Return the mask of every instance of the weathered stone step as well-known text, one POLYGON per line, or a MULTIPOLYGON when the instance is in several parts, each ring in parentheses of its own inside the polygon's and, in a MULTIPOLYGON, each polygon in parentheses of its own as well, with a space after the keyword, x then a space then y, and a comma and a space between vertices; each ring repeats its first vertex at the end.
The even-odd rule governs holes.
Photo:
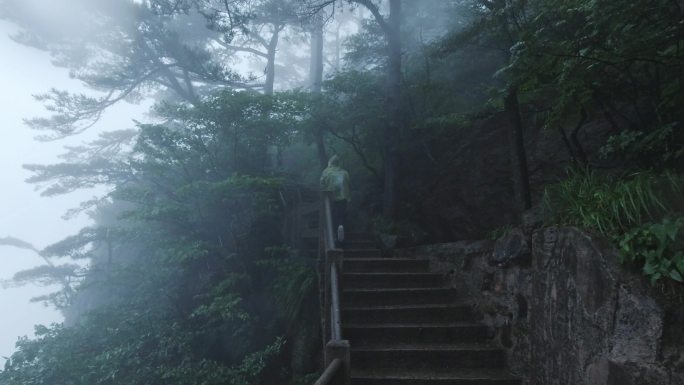
POLYGON ((358 324, 417 323, 440 322, 453 322, 476 321, 477 318, 470 304, 440 304, 438 305, 397 305, 375 306, 343 306, 342 311, 342 318, 343 324, 358 324))
POLYGON ((446 371, 424 371, 406 369, 404 370, 358 370, 352 369, 352 385, 520 385, 521 381, 513 377, 503 370, 481 369, 462 369, 446 371))
POLYGON ((438 288, 386 288, 364 289, 347 289, 342 291, 342 300, 343 306, 370 306, 423 304, 446 304, 451 303, 456 299, 455 290, 448 288, 438 288))
POLYGON ((373 242, 373 236, 368 233, 364 233, 353 232, 349 233, 345 233, 345 242, 373 242))
POLYGON ((351 367, 357 369, 403 369, 407 368, 431 370, 487 368, 498 369, 503 368, 505 361, 505 354, 501 349, 484 344, 422 345, 398 345, 388 344, 386 345, 377 345, 356 347, 352 344, 351 359, 351 367))
POLYGON ((347 248, 345 244, 344 255, 346 259, 356 259, 367 258, 374 259, 383 258, 381 250, 369 247, 367 248, 347 248))
POLYGON ((473 323, 415 323, 411 324, 344 324, 343 329, 344 338, 350 340, 353 347, 358 347, 381 343, 391 343, 395 345, 430 344, 443 344, 447 342, 459 343, 472 342, 486 342, 488 335, 487 327, 481 324, 473 323))
POLYGON ((343 270, 345 273, 364 272, 368 273, 372 272, 428 272, 429 264, 429 260, 423 260, 407 258, 345 258, 343 265, 343 270))
POLYGON ((429 273, 344 273, 342 282, 345 288, 421 288, 438 287, 442 286, 442 275, 429 273))
POLYGON ((373 241, 369 239, 349 239, 344 242, 345 249, 371 249, 376 247, 376 243, 373 241))

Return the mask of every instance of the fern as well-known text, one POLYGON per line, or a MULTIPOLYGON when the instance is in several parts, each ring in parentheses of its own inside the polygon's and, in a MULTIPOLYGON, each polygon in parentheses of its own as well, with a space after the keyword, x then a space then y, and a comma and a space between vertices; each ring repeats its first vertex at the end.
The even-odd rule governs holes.
POLYGON ((571 171, 568 178, 546 189, 544 201, 553 222, 562 224, 575 226, 596 232, 612 240, 620 252, 620 262, 640 266, 645 275, 654 283, 663 278, 668 278, 678 282, 684 281, 684 255, 680 247, 684 239, 684 216, 675 211, 675 200, 681 191, 684 180, 681 176, 673 173, 655 174, 651 172, 642 172, 621 177, 608 175, 601 175, 594 171, 576 171, 571 171))
POLYGON ((553 222, 577 226, 595 231, 610 237, 647 222, 657 220, 667 213, 669 205, 667 200, 670 195, 680 192, 684 181, 680 176, 671 173, 655 174, 648 172, 637 173, 623 177, 600 175, 593 171, 571 171, 568 178, 546 189, 544 200, 553 222))

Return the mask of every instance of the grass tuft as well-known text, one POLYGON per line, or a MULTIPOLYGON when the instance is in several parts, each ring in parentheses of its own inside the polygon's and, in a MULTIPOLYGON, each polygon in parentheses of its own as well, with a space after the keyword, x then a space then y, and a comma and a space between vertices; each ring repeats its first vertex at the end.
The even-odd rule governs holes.
POLYGON ((553 223, 575 226, 596 232, 612 240, 614 244, 620 251, 620 262, 640 267, 643 273, 654 283, 665 277, 678 282, 684 281, 684 255, 682 251, 684 243, 684 214, 681 209, 681 194, 684 178, 671 172, 659 174, 651 172, 641 172, 623 176, 603 175, 591 170, 587 171, 571 171, 568 178, 547 188, 544 197, 544 201, 553 223))

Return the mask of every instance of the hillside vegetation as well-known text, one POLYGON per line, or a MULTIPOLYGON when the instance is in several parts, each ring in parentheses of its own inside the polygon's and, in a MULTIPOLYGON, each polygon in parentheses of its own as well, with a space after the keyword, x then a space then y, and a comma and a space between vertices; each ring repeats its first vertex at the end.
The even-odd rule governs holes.
POLYGON ((626 267, 643 272, 652 282, 680 286, 684 276, 682 182, 684 91, 684 3, 670 0, 417 0, 231 0, 60 1, 64 9, 47 20, 24 0, 2 0, 0 15, 20 27, 16 42, 48 51, 54 62, 94 92, 84 95, 54 89, 39 97, 51 115, 27 121, 43 138, 57 139, 89 129, 112 104, 155 98, 149 120, 101 134, 98 140, 68 149, 61 164, 25 166, 45 196, 52 196, 94 186, 105 186, 108 192, 67 214, 91 216, 92 225, 40 252, 50 263, 16 275, 16 282, 56 283, 60 290, 38 299, 64 312, 65 324, 36 327, 36 338, 21 340, 0 374, 2 385, 204 385, 311 384, 319 371, 321 340, 316 262, 287 237, 287 215, 302 192, 316 191, 320 171, 330 155, 338 154, 353 178, 352 213, 358 227, 372 229, 379 235, 397 235, 398 246, 484 237, 496 229, 520 224, 523 212, 534 207, 545 213, 546 222, 575 225, 607 237, 621 250, 626 267))

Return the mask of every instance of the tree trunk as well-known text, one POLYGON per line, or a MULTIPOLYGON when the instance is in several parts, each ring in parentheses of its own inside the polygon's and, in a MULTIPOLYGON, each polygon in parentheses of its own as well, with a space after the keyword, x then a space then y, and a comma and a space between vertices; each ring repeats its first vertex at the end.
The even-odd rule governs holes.
POLYGON ((266 79, 264 89, 264 94, 268 95, 272 95, 274 91, 275 71, 275 64, 276 52, 278 43, 279 35, 281 28, 280 26, 275 26, 273 34, 269 42, 267 49, 267 64, 265 72, 266 72, 266 79))
MULTIPOLYGON (((509 134, 510 148, 515 199, 513 203, 514 210, 521 220, 523 210, 531 209, 531 198, 529 178, 524 140, 522 121, 517 89, 516 85, 510 85, 506 87, 506 94, 504 100, 504 108, 509 120, 511 127, 509 134)), ((511 22, 515 17, 511 8, 507 9, 505 0, 498 0, 492 3, 492 11, 499 14, 502 35, 508 42, 510 48, 516 40, 510 30, 511 22)), ((510 49, 505 55, 507 61, 510 65, 511 59, 510 49)))
MULTIPOLYGON (((273 33, 267 47, 267 65, 265 70, 266 74, 266 79, 264 87, 264 95, 273 95, 274 91, 275 73, 275 61, 278 42, 279 38, 279 34, 282 29, 282 27, 278 25, 274 25, 273 33)), ((265 145, 259 145, 258 151, 262 154, 261 159, 263 159, 263 165, 260 167, 266 167, 268 163, 275 167, 279 166, 278 158, 274 159, 268 154, 269 147, 265 145)), ((276 152, 281 152, 280 148, 276 147, 276 152)))
POLYGON ((335 72, 339 72, 341 68, 341 52, 342 50, 341 45, 340 32, 342 25, 341 23, 338 23, 335 34, 335 66, 334 70, 335 72))
MULTIPOLYGON (((311 92, 315 94, 320 94, 322 89, 323 65, 323 19, 319 12, 314 18, 313 27, 311 33, 311 49, 309 79, 311 92)), ((315 138, 320 167, 323 169, 327 166, 327 156, 325 147, 323 122, 318 121, 315 130, 315 138)))
POLYGON ((390 220, 395 219, 397 207, 397 171, 398 161, 397 146, 401 132, 401 37, 400 33, 401 13, 401 0, 390 0, 390 12, 387 24, 388 59, 386 101, 387 123, 384 130, 384 144, 383 148, 384 164, 383 209, 384 216, 390 220))
POLYGON ((571 141, 574 146, 578 161, 582 167, 588 166, 588 158, 580 142, 578 137, 580 130, 583 126, 586 121, 587 117, 586 110, 582 107, 580 110, 580 119, 572 132, 570 137, 571 141))
POLYGON ((313 93, 321 93, 323 69, 323 21, 321 15, 317 14, 314 18, 311 34, 311 48, 310 65, 309 78, 310 88, 313 93))
POLYGON ((504 107, 512 127, 509 132, 509 136, 511 145, 511 154, 513 169, 513 174, 516 202, 515 206, 518 210, 523 211, 531 208, 531 196, 526 154, 524 143, 522 122, 518 98, 517 89, 513 88, 508 90, 504 102, 504 107))

